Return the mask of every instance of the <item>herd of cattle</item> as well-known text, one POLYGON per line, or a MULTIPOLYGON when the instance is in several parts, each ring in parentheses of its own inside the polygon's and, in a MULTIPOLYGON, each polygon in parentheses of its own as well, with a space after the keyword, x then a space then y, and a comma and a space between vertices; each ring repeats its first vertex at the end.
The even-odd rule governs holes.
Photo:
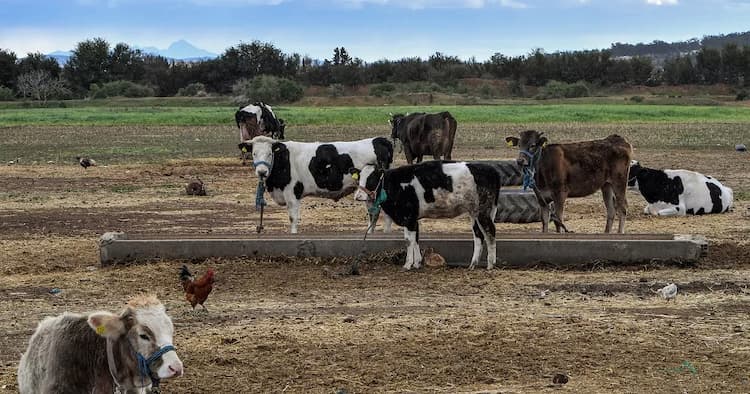
MULTIPOLYGON (((365 202, 369 212, 384 212, 385 231, 390 231, 391 221, 403 227, 408 246, 404 269, 419 268, 423 259, 418 245, 420 218, 452 218, 465 213, 472 218, 474 240, 473 267, 486 246, 488 268, 493 268, 496 259, 494 218, 497 211, 501 177, 489 164, 451 161, 457 123, 451 113, 391 115, 392 139, 401 143, 408 165, 392 169, 394 146, 387 138, 379 137, 347 142, 318 143, 284 142, 276 138, 279 122, 268 105, 256 103, 239 109, 235 115, 240 134, 239 148, 243 153, 251 153, 256 174, 276 203, 287 207, 292 233, 298 233, 300 202, 305 195, 337 200, 354 192, 356 200, 365 202), (425 155, 432 155, 435 161, 420 163, 425 155)), ((615 134, 599 140, 570 143, 548 144, 543 132, 528 130, 506 138, 508 145, 520 148, 517 163, 524 173, 524 185, 532 188, 539 203, 543 231, 547 232, 549 220, 553 221, 558 232, 567 230, 564 224, 564 208, 567 197, 585 197, 601 190, 606 211, 605 232, 610 232, 617 215, 619 233, 624 233, 627 204, 626 191, 628 187, 639 191, 648 203, 645 213, 657 215, 695 215, 726 212, 732 207, 733 192, 715 179, 688 170, 656 170, 643 167, 632 159, 632 146, 623 138, 615 134)), ((371 215, 371 224, 378 218, 371 215)))
MULTIPOLYGON (((384 211, 385 231, 389 231, 391 221, 403 227, 408 242, 405 269, 420 268, 422 257, 419 245, 419 218, 452 218, 465 213, 472 217, 474 244, 471 267, 477 265, 484 247, 487 251, 487 268, 493 268, 496 258, 494 219, 498 208, 501 174, 490 164, 450 161, 458 122, 448 113, 394 115, 391 120, 393 141, 400 140, 409 165, 393 168, 393 142, 381 137, 345 142, 319 143, 283 142, 285 123, 275 116, 270 106, 257 103, 240 108, 236 115, 243 161, 251 153, 256 174, 276 203, 287 206, 292 234, 298 231, 300 200, 307 195, 337 200, 354 192, 355 199, 366 203, 371 214, 370 226, 376 221, 380 210, 384 211), (424 155, 432 155, 435 160, 421 163, 424 155)), ((45 319, 38 325, 20 362, 18 372, 18 390, 22 394, 64 392, 127 393, 158 392, 159 380, 182 376, 183 364, 172 345, 174 327, 161 302, 154 297, 138 296, 131 300, 119 314, 96 312, 83 315, 67 313, 45 319)), ((520 147, 517 163, 523 170, 525 186, 532 188, 540 205, 544 232, 552 218, 558 231, 567 231, 563 221, 565 200, 569 197, 583 197, 601 190, 606 210, 605 232, 610 232, 616 213, 619 217, 618 232, 624 232, 627 187, 638 190, 648 203, 644 213, 656 215, 695 215, 726 212, 733 206, 733 192, 713 178, 688 170, 657 170, 644 167, 632 159, 632 148, 626 140, 616 134, 600 140, 572 143, 548 144, 544 133, 530 130, 506 138, 507 145, 520 147)))

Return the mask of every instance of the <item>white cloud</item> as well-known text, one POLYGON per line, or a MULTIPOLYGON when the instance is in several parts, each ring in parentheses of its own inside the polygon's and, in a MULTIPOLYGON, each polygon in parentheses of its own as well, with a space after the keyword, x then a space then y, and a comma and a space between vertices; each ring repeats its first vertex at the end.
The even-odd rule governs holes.
POLYGON ((660 6, 665 5, 676 5, 678 4, 678 0, 646 0, 647 4, 660 6))

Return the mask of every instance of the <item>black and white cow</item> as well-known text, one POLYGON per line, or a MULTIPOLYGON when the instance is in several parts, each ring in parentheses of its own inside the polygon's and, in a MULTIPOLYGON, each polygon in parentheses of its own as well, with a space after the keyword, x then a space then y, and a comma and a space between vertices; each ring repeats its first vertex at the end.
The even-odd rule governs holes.
POLYGON ((404 227, 405 237, 408 242, 406 260, 403 269, 419 268, 422 260, 419 244, 419 218, 453 218, 467 212, 472 219, 474 239, 474 249, 470 265, 472 270, 478 262, 484 246, 487 250, 487 268, 492 269, 496 261, 496 231, 494 220, 498 207, 498 196, 502 184, 500 175, 490 164, 459 162, 429 161, 421 164, 409 165, 385 171, 378 169, 374 166, 365 166, 360 170, 352 169, 352 173, 358 174, 360 188, 355 194, 355 199, 362 201, 371 201, 380 197, 385 199, 380 205, 385 215, 399 225, 404 227))
POLYGON ((683 170, 659 170, 643 167, 636 161, 632 161, 629 174, 628 185, 631 189, 638 190, 648 203, 644 210, 645 214, 663 216, 682 215, 697 215, 728 212, 733 204, 733 191, 713 178, 693 171, 683 170))
POLYGON ((387 138, 379 137, 348 142, 308 143, 289 141, 283 143, 262 135, 240 144, 240 149, 244 148, 252 153, 256 175, 265 181, 267 190, 275 202, 282 206, 287 206, 291 227, 291 233, 298 233, 300 200, 307 195, 337 200, 350 194, 357 189, 357 182, 350 176, 349 169, 354 167, 361 168, 367 165, 378 165, 388 169, 393 161, 393 145, 387 138))
MULTIPOLYGON (((240 108, 235 113, 235 120, 240 133, 240 143, 261 135, 270 136, 276 139, 284 139, 285 123, 283 119, 277 119, 271 107, 262 102, 257 102, 240 108)), ((244 166, 249 153, 241 150, 240 157, 244 166)))

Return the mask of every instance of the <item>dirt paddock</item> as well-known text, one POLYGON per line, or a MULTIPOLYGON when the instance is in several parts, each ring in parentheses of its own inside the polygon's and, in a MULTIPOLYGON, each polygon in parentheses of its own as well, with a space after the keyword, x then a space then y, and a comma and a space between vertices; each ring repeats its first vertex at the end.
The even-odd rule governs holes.
MULTIPOLYGON (((673 393, 750 392, 750 289, 750 236, 748 159, 727 160, 719 150, 644 151, 638 153, 654 167, 675 167, 689 159, 692 168, 715 176, 736 190, 736 209, 729 214, 674 218, 650 218, 641 214, 645 201, 629 191, 628 233, 703 233, 710 241, 710 258, 688 267, 653 263, 624 267, 590 264, 572 268, 545 266, 527 270, 496 269, 492 271, 439 268, 402 273, 399 250, 363 263, 361 276, 340 276, 350 262, 344 259, 235 259, 186 262, 199 274, 213 266, 218 278, 206 312, 192 312, 182 296, 178 275, 181 260, 103 268, 98 265, 97 239, 106 230, 148 234, 253 233, 258 217, 253 207, 255 179, 236 159, 206 159, 153 164, 101 166, 86 170, 72 166, 5 166, 0 169, 0 331, 0 392, 15 392, 17 363, 38 320, 63 311, 119 310, 128 294, 154 291, 166 305, 176 325, 175 344, 187 370, 185 377, 161 385, 167 393, 243 392, 350 393, 379 392, 490 392, 509 393, 566 392, 664 392, 673 393), (207 185, 208 197, 184 196, 184 185, 197 174, 207 185), (652 292, 672 281, 681 289, 676 301, 666 302, 652 292), (555 373, 569 374, 570 382, 559 388, 550 384, 555 373)), ((365 210, 348 197, 338 202, 316 199, 303 200, 301 232, 363 232, 365 210)), ((568 201, 567 225, 578 233, 600 232, 605 224, 601 195, 568 201)), ((423 222, 423 232, 470 232, 467 218, 423 222)), ((268 233, 288 232, 286 211, 270 202, 265 223, 268 233)), ((539 224, 497 226, 500 232, 540 231, 539 224)), ((491 153, 477 148, 455 156, 487 159, 491 153)))

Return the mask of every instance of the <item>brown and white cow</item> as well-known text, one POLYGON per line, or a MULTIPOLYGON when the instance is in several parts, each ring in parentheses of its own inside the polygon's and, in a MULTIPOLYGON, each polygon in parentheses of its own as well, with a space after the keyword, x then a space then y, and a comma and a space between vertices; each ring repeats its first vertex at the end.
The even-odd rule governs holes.
POLYGON ((418 113, 392 115, 390 122, 392 129, 391 138, 395 141, 397 139, 401 141, 407 162, 411 165, 415 158, 419 164, 425 155, 432 155, 435 160, 451 160, 452 151, 457 127, 457 121, 448 111, 434 114, 418 113))
POLYGON ((172 345, 174 327, 161 302, 155 296, 138 296, 131 299, 119 315, 103 311, 84 314, 67 313, 42 320, 30 340, 29 346, 21 358, 18 373, 19 392, 40 394, 47 393, 112 393, 116 391, 123 393, 142 393, 149 387, 158 387, 159 380, 182 376, 183 366, 172 345))
POLYGON ((554 221, 558 232, 564 227, 563 218, 565 200, 569 197, 585 197, 601 189, 607 212, 606 217, 605 233, 610 233, 616 212, 619 218, 618 233, 624 233, 625 219, 627 207, 626 192, 632 147, 625 139, 617 135, 611 135, 603 139, 570 143, 548 144, 543 132, 528 130, 519 133, 520 137, 511 136, 506 138, 507 145, 520 147, 520 151, 517 162, 527 176, 526 184, 531 183, 537 189, 543 228, 543 232, 547 232, 550 215, 549 201, 554 203, 553 210, 559 221, 554 221))

